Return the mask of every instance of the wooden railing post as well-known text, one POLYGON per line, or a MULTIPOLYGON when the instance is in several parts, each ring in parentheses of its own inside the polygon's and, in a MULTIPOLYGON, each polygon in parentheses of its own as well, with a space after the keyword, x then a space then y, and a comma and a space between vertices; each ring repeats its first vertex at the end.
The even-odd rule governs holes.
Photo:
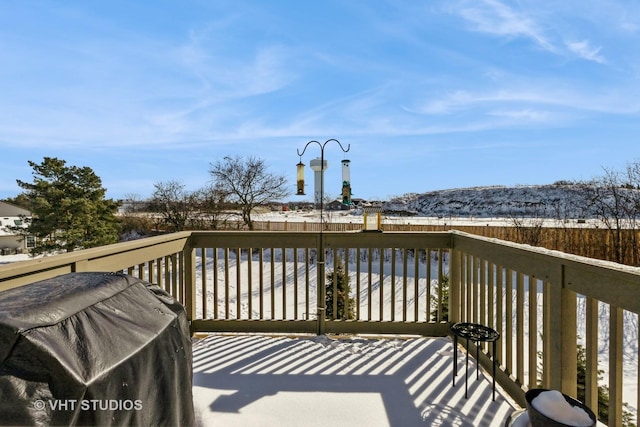
POLYGON ((317 333, 319 335, 324 335, 326 331, 326 313, 325 288, 324 284, 325 278, 325 246, 322 229, 321 229, 318 237, 316 249, 317 251, 316 255, 317 269, 317 320, 318 324, 317 333))
POLYGON ((552 388, 553 381, 558 368, 554 362, 554 351, 551 347, 553 342, 555 346, 555 338, 553 324, 550 320, 552 307, 551 303, 552 297, 552 288, 558 284, 551 284, 548 277, 543 284, 543 305, 542 314, 543 318, 542 335, 542 388, 552 388))
POLYGON ((609 413, 608 425, 617 427, 622 426, 623 394, 623 310, 614 306, 610 306, 609 329, 609 402, 608 415, 609 413))
POLYGON ((544 307, 543 349, 544 355, 544 374, 543 378, 547 383, 545 387, 561 391, 575 398, 577 391, 577 336, 576 294, 565 287, 564 265, 560 265, 557 272, 551 276, 546 284, 544 307))
POLYGON ((563 275, 561 294, 561 304, 560 318, 551 320, 553 323, 559 325, 561 332, 561 341, 560 356, 562 369, 561 374, 561 386, 560 390, 564 393, 573 397, 577 397, 577 314, 576 293, 566 288, 563 275))
POLYGON ((195 249, 192 244, 193 236, 187 240, 187 241, 183 250, 184 268, 184 303, 189 321, 195 320, 196 296, 195 288, 196 284, 196 274, 195 249))
POLYGON ((449 305, 448 309, 449 317, 449 322, 454 323, 460 321, 461 303, 460 294, 461 296, 461 252, 455 249, 451 251, 449 270, 449 305))
POLYGON ((89 267, 89 263, 87 259, 83 259, 77 261, 73 263, 71 268, 72 272, 83 272, 88 271, 89 267))
POLYGON ((584 403, 590 408, 597 408, 598 406, 598 352, 598 300, 591 298, 586 298, 585 305, 585 318, 586 322, 585 329, 585 354, 586 358, 585 387, 585 399, 584 403))

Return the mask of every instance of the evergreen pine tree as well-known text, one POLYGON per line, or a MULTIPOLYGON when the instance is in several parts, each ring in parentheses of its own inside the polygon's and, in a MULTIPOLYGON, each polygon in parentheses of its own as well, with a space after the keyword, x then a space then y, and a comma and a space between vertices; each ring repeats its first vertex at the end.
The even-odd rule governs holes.
POLYGON ((434 299, 432 299, 431 306, 432 312, 431 317, 431 321, 436 322, 437 318, 438 310, 440 311, 440 321, 444 322, 448 322, 449 294, 449 280, 448 275, 443 275, 441 279, 437 284, 437 291, 434 299), (438 293, 440 296, 440 304, 438 304, 438 293))
POLYGON ((33 254, 53 252, 62 250, 70 252, 76 249, 100 246, 118 242, 119 225, 115 214, 119 204, 113 200, 105 198, 106 190, 102 186, 100 179, 90 167, 67 166, 65 161, 55 158, 45 157, 42 163, 28 162, 33 169, 33 183, 17 180, 18 185, 25 190, 24 194, 30 203, 33 219, 24 233, 37 237, 37 246, 31 250, 33 254))
POLYGON ((327 272, 326 276, 327 282, 325 288, 325 294, 326 316, 328 320, 336 320, 338 319, 347 320, 355 318, 354 309, 355 301, 350 295, 349 277, 345 273, 344 268, 342 264, 338 264, 334 271, 327 272), (335 279, 335 296, 334 293, 334 277, 335 279), (334 308, 334 297, 335 299, 335 311, 334 308))

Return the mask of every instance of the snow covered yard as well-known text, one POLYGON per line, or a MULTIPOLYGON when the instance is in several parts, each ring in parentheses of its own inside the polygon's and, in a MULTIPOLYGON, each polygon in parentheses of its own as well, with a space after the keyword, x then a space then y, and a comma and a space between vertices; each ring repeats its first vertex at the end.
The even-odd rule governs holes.
POLYGON ((482 370, 479 382, 475 378, 475 361, 469 361, 469 399, 464 399, 464 381, 465 369, 463 352, 458 352, 459 359, 456 386, 452 387, 453 342, 448 338, 423 338, 303 337, 248 335, 210 335, 194 341, 194 403, 197 414, 203 425, 236 426, 426 426, 501 426, 518 407, 497 385, 496 400, 492 401, 491 376, 482 370))

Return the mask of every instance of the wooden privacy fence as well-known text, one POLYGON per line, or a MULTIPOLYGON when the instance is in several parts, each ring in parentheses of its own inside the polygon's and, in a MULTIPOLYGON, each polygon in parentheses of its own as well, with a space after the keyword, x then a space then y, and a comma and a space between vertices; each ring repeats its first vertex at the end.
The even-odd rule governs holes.
MULTIPOLYGON (((531 245, 587 257, 617 262, 628 265, 640 266, 640 230, 626 229, 617 231, 604 228, 584 227, 545 227, 507 226, 493 225, 490 221, 485 225, 467 225, 445 224, 437 225, 415 224, 383 223, 382 229, 386 232, 427 232, 457 230, 475 235, 531 245)), ((317 222, 279 221, 254 222, 254 230, 261 231, 319 232, 322 226, 317 222)), ((354 221, 350 223, 325 223, 324 230, 345 232, 362 230, 363 224, 354 221)))

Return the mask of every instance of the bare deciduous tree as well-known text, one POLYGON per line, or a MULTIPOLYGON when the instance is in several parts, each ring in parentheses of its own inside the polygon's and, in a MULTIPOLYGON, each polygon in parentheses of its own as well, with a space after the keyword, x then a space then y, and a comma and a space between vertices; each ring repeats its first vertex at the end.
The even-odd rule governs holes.
POLYGON ((269 173, 265 161, 255 157, 249 157, 245 159, 239 156, 234 157, 224 157, 223 161, 218 161, 211 165, 210 172, 215 186, 221 193, 226 195, 229 202, 237 204, 240 208, 243 222, 249 229, 253 229, 253 222, 251 218, 252 211, 255 207, 266 204, 285 197, 290 194, 285 176, 269 173))
POLYGON ((161 215, 164 223, 170 227, 173 231, 180 231, 184 230, 198 208, 197 197, 194 193, 186 191, 184 184, 177 181, 168 181, 153 184, 155 189, 152 196, 149 209, 161 215))
POLYGON ((139 194, 135 193, 126 193, 122 202, 122 206, 125 213, 130 214, 142 211, 146 208, 146 202, 144 202, 142 198, 139 194))
POLYGON ((582 184, 585 203, 593 213, 597 215, 608 230, 611 236, 609 244, 605 245, 612 251, 608 258, 616 262, 638 265, 640 256, 637 246, 637 238, 638 220, 640 216, 640 163, 628 163, 625 173, 604 168, 605 175, 582 184))
POLYGON ((516 228, 517 243, 522 243, 534 246, 539 246, 542 238, 542 231, 544 223, 544 217, 536 215, 527 217, 513 214, 510 217, 512 224, 516 228))
POLYGON ((611 234, 611 247, 613 251, 613 260, 616 262, 622 262, 623 252, 623 243, 622 238, 625 214, 624 208, 623 189, 621 185, 619 173, 612 170, 604 169, 605 175, 586 183, 583 187, 584 195, 587 203, 595 214, 596 213, 611 234))
POLYGON ((227 195, 213 186, 209 186, 201 189, 196 192, 196 197, 199 203, 199 210, 197 218, 194 218, 194 224, 197 229, 219 229, 225 224, 228 218, 228 214, 225 210, 229 207, 226 199, 227 195))
POLYGON ((626 177, 627 181, 625 185, 627 189, 626 194, 626 212, 630 228, 635 231, 630 234, 629 238, 632 251, 632 265, 640 265, 640 251, 637 231, 640 227, 639 225, 640 215, 640 163, 635 162, 627 164, 626 173, 626 177))

